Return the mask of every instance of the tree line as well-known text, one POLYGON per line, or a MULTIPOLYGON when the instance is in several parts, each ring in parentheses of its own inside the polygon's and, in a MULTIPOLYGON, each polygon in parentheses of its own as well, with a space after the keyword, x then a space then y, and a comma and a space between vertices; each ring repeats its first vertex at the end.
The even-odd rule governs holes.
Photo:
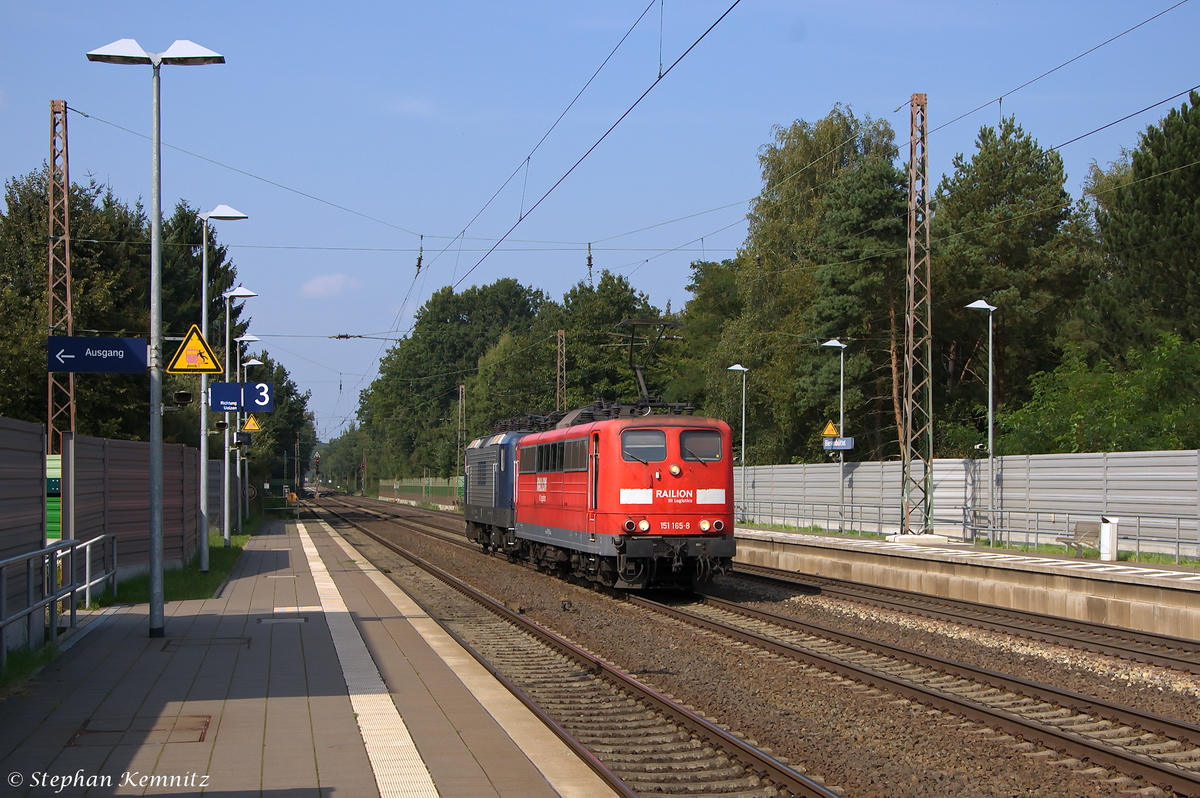
MULTIPOLYGON (((556 330, 567 331, 567 406, 637 395, 617 325, 624 318, 661 317, 681 324, 648 370, 652 392, 694 404, 698 412, 736 421, 740 416, 741 380, 726 369, 736 362, 748 367, 747 436, 749 464, 823 460, 820 438, 826 421, 837 418, 839 379, 838 351, 820 345, 832 337, 846 343, 846 434, 858 439, 852 459, 877 460, 899 457, 907 238, 907 179, 889 124, 838 106, 822 119, 779 126, 758 153, 764 185, 750 208, 748 238, 731 260, 692 262, 688 303, 678 311, 657 308, 625 278, 603 271, 596 282, 580 281, 558 301, 508 278, 457 293, 445 287, 421 307, 410 334, 390 349, 374 382, 362 393, 354 425, 326 448, 324 471, 346 481, 367 475, 384 478, 455 474, 460 444, 491 430, 495 421, 555 406, 556 330), (465 386, 461 424, 458 385, 465 386)), ((986 440, 987 315, 964 307, 979 298, 994 306, 997 454, 1200 448, 1200 273, 1200 96, 1193 92, 1188 102, 1145 130, 1136 146, 1104 166, 1093 164, 1079 200, 1071 199, 1061 158, 1010 117, 980 129, 972 152, 957 155, 931 197, 934 455, 967 458, 986 440)))
MULTIPOLYGON (((0 331, 0 416, 45 424, 47 414, 46 335, 66 335, 66 330, 48 331, 47 170, 43 168, 5 181, 4 209, 0 214, 0 316, 6 320, 0 331)), ((140 203, 124 203, 107 187, 93 180, 69 187, 73 325, 76 336, 149 337, 149 217, 140 203)), ((163 221, 163 335, 181 338, 191 325, 201 321, 202 223, 197 210, 181 200, 163 221)), ((258 379, 275 382, 276 412, 259 417, 264 431, 253 434, 249 452, 252 483, 283 476, 284 459, 294 457, 296 435, 301 435, 303 459, 311 452, 314 441, 313 422, 307 407, 309 394, 300 390, 285 368, 264 351, 255 355, 264 362, 253 375, 258 379)), ((77 430, 80 434, 127 440, 148 440, 149 374, 75 374, 77 430)), ((224 325, 224 293, 237 283, 237 269, 210 228, 209 267, 210 343, 223 359, 224 325)), ((187 390, 198 398, 190 406, 163 415, 164 442, 199 446, 199 377, 167 374, 164 381, 164 396, 187 390)), ((231 338, 244 335, 250 322, 235 303, 231 313, 231 338)), ((220 457, 221 443, 209 446, 213 457, 220 457)), ((165 355, 170 357, 176 344, 166 341, 165 355)))

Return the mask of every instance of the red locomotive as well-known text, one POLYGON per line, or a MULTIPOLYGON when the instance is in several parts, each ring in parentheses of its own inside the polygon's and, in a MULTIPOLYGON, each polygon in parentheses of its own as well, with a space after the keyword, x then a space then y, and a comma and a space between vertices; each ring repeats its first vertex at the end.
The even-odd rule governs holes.
POLYGON ((506 433, 477 439, 467 448, 466 534, 487 549, 502 551, 559 573, 626 589, 666 586, 688 587, 728 571, 734 555, 732 458, 729 426, 717 419, 670 414, 650 414, 650 409, 621 405, 606 420, 596 407, 576 411, 547 431, 506 433))
POLYGON ((642 396, 635 403, 611 403, 603 401, 562 414, 528 417, 504 424, 511 431, 476 439, 466 448, 466 536, 489 549, 534 562, 548 570, 618 588, 687 587, 730 571, 735 551, 731 441, 729 425, 717 419, 693 417, 691 405, 670 403, 648 394, 643 366, 633 361, 638 343, 650 343, 644 354, 650 357, 668 329, 680 326, 678 322, 644 318, 620 323, 629 329, 629 362, 642 396), (654 341, 636 336, 638 327, 658 327, 654 341))

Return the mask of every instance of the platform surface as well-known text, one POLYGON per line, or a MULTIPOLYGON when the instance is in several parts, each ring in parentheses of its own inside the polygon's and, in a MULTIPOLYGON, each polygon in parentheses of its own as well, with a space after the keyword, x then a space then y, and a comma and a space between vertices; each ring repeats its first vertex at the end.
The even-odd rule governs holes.
POLYGON ((215 599, 167 603, 166 638, 148 638, 147 604, 111 608, 66 642, 67 650, 36 677, 23 692, 0 703, 0 777, 5 779, 4 795, 123 795, 306 796, 579 797, 611 794, 602 781, 415 604, 324 523, 274 522, 269 534, 252 537, 228 584, 215 599))

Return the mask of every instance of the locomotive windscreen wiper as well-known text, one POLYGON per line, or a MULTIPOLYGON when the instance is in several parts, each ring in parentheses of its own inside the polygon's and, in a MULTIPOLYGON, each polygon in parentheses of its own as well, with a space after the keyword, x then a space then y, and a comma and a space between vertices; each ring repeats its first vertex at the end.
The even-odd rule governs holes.
POLYGON ((622 449, 622 455, 623 457, 627 456, 636 460, 648 466, 650 464, 627 449, 622 449))
POLYGON ((681 440, 681 447, 684 451, 692 456, 696 460, 707 466, 707 461, 703 458, 698 455, 693 451, 685 444, 684 445, 681 440))

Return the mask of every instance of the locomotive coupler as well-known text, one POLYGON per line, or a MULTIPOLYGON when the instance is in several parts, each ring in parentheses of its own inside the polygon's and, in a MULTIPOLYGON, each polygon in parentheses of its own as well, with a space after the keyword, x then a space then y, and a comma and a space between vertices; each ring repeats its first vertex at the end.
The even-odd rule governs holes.
POLYGON ((672 572, 677 573, 682 570, 684 563, 684 558, 687 548, 687 540, 673 540, 667 539, 666 542, 671 552, 672 566, 672 572))

